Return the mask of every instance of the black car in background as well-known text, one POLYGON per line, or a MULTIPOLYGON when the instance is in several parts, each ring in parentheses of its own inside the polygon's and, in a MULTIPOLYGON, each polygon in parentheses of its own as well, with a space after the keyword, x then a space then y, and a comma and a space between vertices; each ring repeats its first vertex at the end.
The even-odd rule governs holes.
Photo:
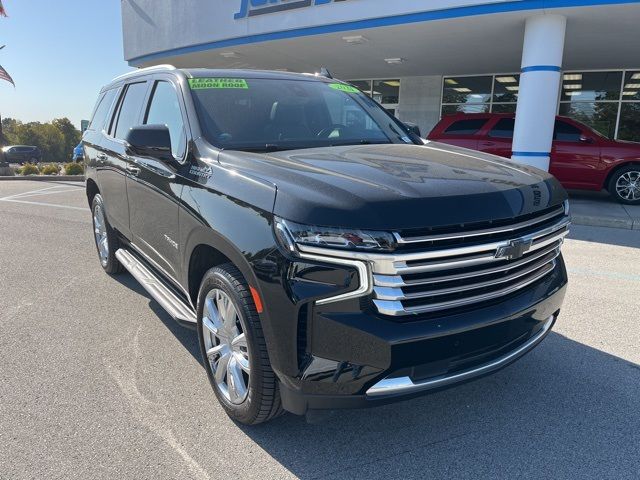
POLYGON ((36 164, 40 162, 43 157, 39 148, 35 146, 13 145, 15 146, 7 146, 2 148, 2 156, 4 161, 8 163, 16 163, 20 164, 29 163, 36 164))
POLYGON ((267 421, 285 410, 299 414, 315 410, 372 406, 413 397, 485 375, 506 366, 536 346, 549 333, 560 311, 568 280, 560 249, 570 224, 566 192, 554 177, 544 172, 491 155, 436 143, 427 143, 355 87, 330 78, 278 72, 153 67, 119 77, 102 89, 90 126, 83 136, 86 167, 86 190, 100 263, 109 274, 128 270, 166 311, 181 323, 197 329, 205 369, 218 400, 231 417, 247 425, 267 421))

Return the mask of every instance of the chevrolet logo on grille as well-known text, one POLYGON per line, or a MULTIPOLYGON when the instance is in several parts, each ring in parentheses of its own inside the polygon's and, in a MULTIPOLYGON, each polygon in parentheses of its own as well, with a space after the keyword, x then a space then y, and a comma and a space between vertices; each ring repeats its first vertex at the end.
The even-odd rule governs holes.
POLYGON ((521 258, 531 247, 532 243, 532 240, 526 240, 522 238, 520 239, 512 240, 506 245, 498 247, 497 252, 496 250, 495 258, 502 259, 512 260, 521 258))

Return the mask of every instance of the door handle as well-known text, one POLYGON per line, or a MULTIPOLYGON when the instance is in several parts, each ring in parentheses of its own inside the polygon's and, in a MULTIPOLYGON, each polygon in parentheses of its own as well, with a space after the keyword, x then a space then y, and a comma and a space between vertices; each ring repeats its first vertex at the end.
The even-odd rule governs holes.
POLYGON ((495 143, 493 142, 482 142, 482 145, 485 146, 495 146, 495 143))
POLYGON ((140 173, 140 168, 132 165, 127 165, 126 167, 126 171, 131 174, 135 176, 139 175, 140 173))

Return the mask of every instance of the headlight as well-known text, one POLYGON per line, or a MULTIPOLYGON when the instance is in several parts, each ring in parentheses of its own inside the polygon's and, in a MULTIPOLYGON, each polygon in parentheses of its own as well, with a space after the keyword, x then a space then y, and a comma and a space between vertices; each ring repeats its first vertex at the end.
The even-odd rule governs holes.
POLYGON ((567 200, 565 200, 563 204, 565 216, 566 215, 568 216, 570 213, 570 206, 568 198, 567 200))
POLYGON ((295 244, 307 245, 319 247, 344 249, 348 250, 371 251, 385 252, 394 250, 396 245, 394 236, 390 232, 363 230, 353 228, 333 227, 300 224, 286 220, 276 219, 276 234, 285 247, 291 251, 295 251, 295 244))

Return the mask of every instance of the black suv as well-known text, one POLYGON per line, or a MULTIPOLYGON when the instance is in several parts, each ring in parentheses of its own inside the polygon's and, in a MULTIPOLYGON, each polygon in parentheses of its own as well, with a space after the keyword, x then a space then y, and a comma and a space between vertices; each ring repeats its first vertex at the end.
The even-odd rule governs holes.
POLYGON ((30 146, 17 145, 13 146, 3 147, 2 152, 5 162, 10 163, 17 163, 22 164, 27 163, 36 164, 40 162, 42 157, 40 149, 35 146, 30 146))
POLYGON ((231 417, 247 425, 267 421, 285 410, 299 414, 317 410, 378 405, 429 392, 493 372, 531 350, 548 334, 559 312, 568 281, 560 250, 569 226, 567 195, 557 181, 546 173, 482 153, 434 143, 424 144, 414 133, 359 90, 343 82, 320 76, 258 71, 154 68, 119 77, 103 89, 84 139, 88 194, 100 263, 109 274, 127 269, 160 305, 179 322, 197 328, 205 368, 217 398, 231 417))

